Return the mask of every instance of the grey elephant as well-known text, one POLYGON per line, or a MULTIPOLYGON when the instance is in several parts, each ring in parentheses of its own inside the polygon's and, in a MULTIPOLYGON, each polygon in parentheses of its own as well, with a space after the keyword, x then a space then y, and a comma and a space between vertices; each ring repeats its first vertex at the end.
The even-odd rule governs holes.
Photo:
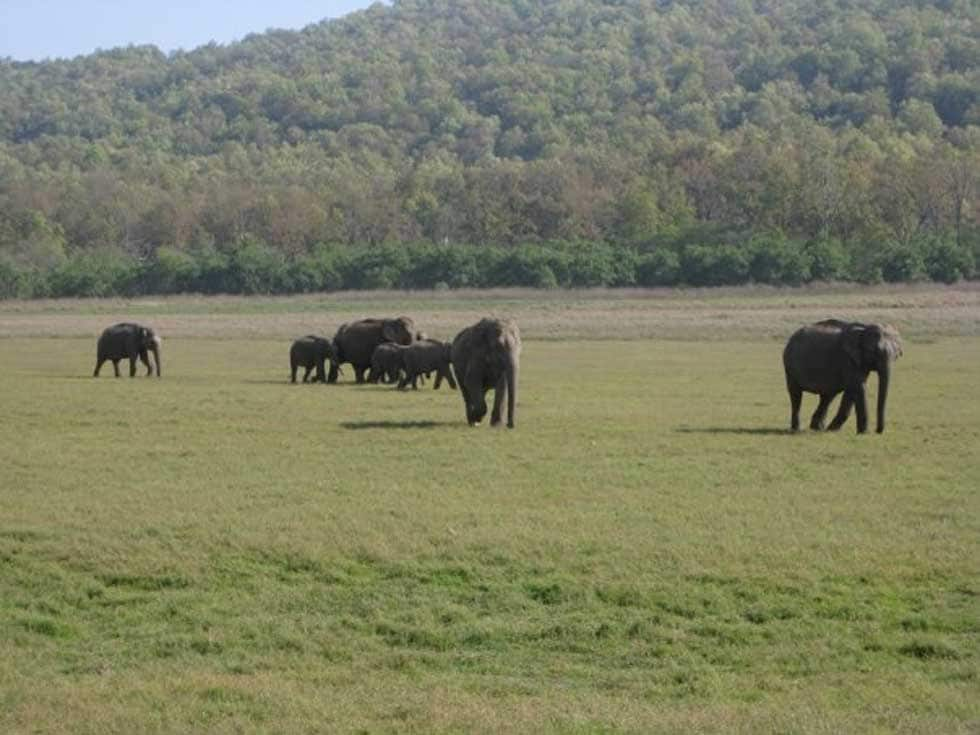
POLYGON ((436 373, 434 389, 439 389, 443 379, 447 380, 451 388, 455 390, 457 386, 452 374, 451 365, 451 355, 452 343, 426 339, 421 339, 408 346, 397 348, 401 354, 401 360, 404 376, 400 382, 398 387, 403 389, 410 383, 413 389, 417 389, 417 381, 432 372, 436 373))
POLYGON ((402 351, 410 348, 390 342, 386 342, 377 346, 372 354, 371 366, 366 379, 368 383, 394 383, 400 380, 404 368, 402 351))
POLYGON ((836 431, 847 421, 852 407, 856 408, 858 433, 866 433, 868 421, 865 386, 868 375, 874 370, 878 375, 877 420, 876 432, 884 432, 886 405, 893 362, 903 354, 902 342, 897 330, 891 326, 827 319, 801 328, 791 336, 783 352, 786 383, 791 403, 791 430, 799 431, 799 414, 803 391, 820 395, 819 404, 811 419, 810 429, 821 430, 830 404, 836 395, 843 392, 839 410, 827 429, 836 431))
POLYGON ((130 365, 130 377, 135 376, 137 359, 147 367, 147 377, 154 372, 147 355, 152 352, 154 359, 156 374, 160 378, 161 371, 160 348, 161 340, 151 328, 134 323, 119 323, 105 329, 99 338, 97 345, 97 360, 92 377, 98 377, 104 361, 112 361, 116 378, 120 376, 119 361, 128 358, 130 365))
POLYGON ((334 354, 332 342, 326 338, 315 335, 308 335, 294 341, 290 349, 290 360, 291 382, 296 384, 297 371, 300 366, 306 369, 302 379, 303 383, 307 383, 311 372, 315 369, 314 382, 326 383, 327 375, 325 365, 328 360, 332 362, 334 354))
POLYGON ((463 330, 453 340, 451 351, 451 361, 464 401, 467 421, 472 426, 478 425, 487 414, 486 392, 493 388, 495 392, 493 409, 491 415, 491 425, 500 424, 503 398, 507 398, 507 426, 512 429, 515 424, 515 413, 521 344, 519 329, 514 321, 487 318, 463 330))
POLYGON ((403 316, 392 319, 366 319, 341 325, 338 329, 333 341, 334 356, 327 382, 335 383, 338 377, 340 365, 350 363, 354 369, 356 382, 363 383, 365 379, 365 373, 370 369, 372 356, 376 347, 385 342, 407 345, 412 343, 416 330, 413 320, 408 317, 403 316))

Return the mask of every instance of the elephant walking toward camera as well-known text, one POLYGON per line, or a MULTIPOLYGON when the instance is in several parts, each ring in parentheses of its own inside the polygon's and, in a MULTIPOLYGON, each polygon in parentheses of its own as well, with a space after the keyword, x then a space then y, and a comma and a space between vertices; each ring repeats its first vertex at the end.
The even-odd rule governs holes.
POLYGON ((844 393, 837 413, 827 429, 836 431, 847 421, 852 407, 856 408, 858 433, 866 433, 868 422, 865 385, 869 373, 875 371, 878 375, 877 420, 876 432, 883 433, 885 424, 885 414, 892 364, 904 352, 898 331, 887 325, 850 322, 834 319, 828 319, 801 328, 791 336, 783 352, 786 381, 791 403, 791 430, 799 431, 799 414, 803 391, 820 395, 819 404, 811 419, 810 429, 821 430, 830 404, 837 394, 844 393))
POLYGON ((302 379, 303 383, 307 383, 311 372, 315 369, 314 382, 326 383, 327 377, 325 364, 329 359, 332 363, 334 352, 331 341, 316 335, 308 335, 294 341, 290 349, 290 360, 291 382, 296 383, 297 370, 300 366, 306 369, 302 379))
POLYGON ((495 392, 493 409, 491 415, 491 425, 500 424, 503 398, 507 397, 507 427, 514 428, 521 341, 518 326, 511 320, 488 319, 484 319, 460 332, 454 339, 451 349, 451 361, 463 397, 468 423, 472 426, 478 425, 487 414, 486 392, 492 388, 495 392))
POLYGON ((394 319, 366 319, 341 325, 334 338, 334 360, 332 361, 328 382, 335 383, 338 377, 340 364, 350 363, 354 369, 356 382, 363 383, 365 379, 365 373, 370 369, 374 350, 382 343, 392 343, 405 345, 412 344, 416 330, 414 323, 409 317, 402 316, 394 319))
POLYGON ((452 343, 426 339, 416 341, 411 345, 399 348, 404 376, 399 384, 398 388, 404 388, 410 383, 413 389, 417 388, 418 379, 433 372, 437 373, 433 388, 438 390, 443 379, 447 380, 451 388, 455 390, 457 386, 450 370, 452 343))
POLYGON ((160 350, 161 340, 152 329, 135 323, 119 323, 105 329, 98 340, 97 347, 97 360, 93 376, 97 378, 104 361, 112 361, 116 378, 120 376, 119 361, 128 358, 130 365, 130 378, 135 376, 137 359, 147 367, 147 377, 154 372, 147 355, 152 351, 157 378, 161 373, 160 350))

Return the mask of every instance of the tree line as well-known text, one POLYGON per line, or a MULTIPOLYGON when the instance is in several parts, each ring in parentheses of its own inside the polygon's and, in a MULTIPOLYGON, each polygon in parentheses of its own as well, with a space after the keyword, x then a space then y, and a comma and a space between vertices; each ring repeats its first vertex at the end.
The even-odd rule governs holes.
POLYGON ((789 0, 756 2, 657 0, 402 0, 294 32, 272 31, 232 44, 164 55, 152 46, 115 49, 73 59, 26 63, 0 60, 0 296, 213 292, 290 292, 338 288, 796 283, 827 279, 870 281, 973 278, 980 258, 980 7, 968 0, 789 0))

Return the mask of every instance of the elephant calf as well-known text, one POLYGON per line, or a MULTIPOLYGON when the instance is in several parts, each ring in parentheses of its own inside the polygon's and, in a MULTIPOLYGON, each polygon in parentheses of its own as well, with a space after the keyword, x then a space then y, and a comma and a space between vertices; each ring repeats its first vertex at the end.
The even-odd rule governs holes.
POLYGON ((484 319, 461 331, 454 339, 451 349, 451 360, 464 402, 467 420, 471 426, 478 425, 487 413, 486 392, 492 388, 495 392, 493 409, 491 415, 491 425, 500 424, 503 398, 507 398, 507 426, 512 429, 515 425, 515 410, 521 341, 518 325, 510 320, 484 319))
POLYGON ((302 366, 306 369, 302 379, 303 383, 307 383, 311 372, 315 369, 314 382, 326 383, 327 379, 325 364, 327 360, 334 361, 334 351, 331 341, 316 335, 308 335, 298 339, 290 347, 290 358, 291 382, 296 383, 297 369, 302 366))
POLYGON ((119 323, 105 329, 98 340, 97 347, 97 362, 92 376, 98 377, 101 367, 106 360, 112 361, 116 378, 120 376, 119 361, 128 358, 130 365, 130 378, 135 376, 137 359, 147 367, 147 376, 151 375, 153 371, 148 358, 148 353, 153 352, 157 378, 161 373, 160 350, 161 340, 152 329, 135 323, 119 323))
POLYGON ((448 342, 440 342, 435 340, 423 339, 415 342, 411 345, 399 348, 404 375, 398 387, 404 389, 410 382, 413 389, 417 389, 417 380, 422 376, 432 372, 436 373, 434 389, 438 389, 443 379, 447 380, 451 388, 455 390, 457 386, 450 369, 452 344, 448 342))
POLYGON ((791 403, 791 430, 799 431, 799 412, 804 391, 819 394, 819 404, 811 419, 810 429, 821 430, 830 404, 837 394, 844 393, 837 413, 828 428, 837 431, 848 419, 852 407, 856 407, 858 433, 866 432, 868 422, 865 389, 866 379, 871 371, 878 373, 877 423, 876 432, 884 432, 886 407, 892 363, 904 352, 898 331, 887 325, 850 322, 834 319, 827 319, 801 328, 791 336, 783 352, 786 383, 791 403))
POLYGON ((370 369, 367 376, 367 382, 372 383, 394 383, 400 380, 404 367, 402 346, 391 342, 378 345, 372 352, 370 369))

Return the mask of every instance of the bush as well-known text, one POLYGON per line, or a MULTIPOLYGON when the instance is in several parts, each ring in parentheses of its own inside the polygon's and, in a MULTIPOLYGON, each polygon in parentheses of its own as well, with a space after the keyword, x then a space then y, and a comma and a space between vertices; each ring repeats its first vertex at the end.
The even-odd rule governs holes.
POLYGON ((593 242, 571 243, 566 246, 568 275, 565 285, 576 287, 612 287, 629 286, 636 283, 637 254, 633 249, 613 246, 607 243, 593 242))
POLYGON ((518 248, 496 249, 487 249, 487 265, 480 285, 487 287, 511 287, 556 288, 563 285, 568 285, 568 257, 560 252, 544 247, 523 246, 518 248))
POLYGON ((968 247, 957 244, 955 240, 950 237, 944 238, 935 236, 923 244, 924 262, 924 267, 930 279, 947 283, 953 283, 961 279, 969 278, 973 275, 975 267, 974 256, 968 247))
POLYGON ((799 285, 810 280, 811 274, 812 257, 799 242, 785 239, 782 235, 765 235, 754 238, 749 244, 750 257, 749 274, 752 280, 758 283, 781 285, 799 285))
POLYGON ((374 289, 390 289, 400 286, 403 281, 403 274, 407 272, 410 264, 406 248, 394 245, 384 245, 361 248, 353 252, 349 261, 345 263, 343 275, 343 288, 365 290, 374 289))
POLYGON ((338 290, 343 287, 343 273, 347 261, 346 254, 338 247, 331 247, 324 245, 318 245, 308 254, 300 257, 288 264, 287 272, 288 291, 302 293, 306 292, 338 290))
POLYGON ((446 288, 457 288, 473 286, 481 281, 481 273, 479 251, 474 246, 417 244, 409 247, 410 263, 403 275, 403 288, 435 288, 441 284, 446 288))
POLYGON ((144 291, 148 293, 166 294, 179 293, 193 290, 197 286, 200 274, 199 264, 191 254, 174 248, 162 247, 157 251, 154 259, 145 270, 144 281, 144 291))
POLYGON ((926 276, 925 261, 922 250, 914 243, 890 243, 881 250, 878 263, 880 267, 882 278, 888 282, 911 282, 924 280, 926 276))
POLYGON ((51 292, 54 297, 100 297, 133 295, 138 292, 138 284, 143 280, 141 264, 133 258, 117 250, 105 248, 77 252, 51 273, 50 280, 51 292))
POLYGON ((692 245, 685 248, 681 256, 680 280, 693 286, 713 286, 742 284, 748 280, 749 268, 749 257, 745 248, 731 245, 692 245))
POLYGON ((248 241, 234 253, 231 259, 228 280, 233 293, 254 294, 267 294, 282 293, 286 284, 286 261, 282 251, 254 241, 248 241))
POLYGON ((680 259, 676 252, 666 248, 660 248, 649 253, 639 256, 636 263, 636 282, 643 286, 670 286, 678 283, 680 271, 680 259))
POLYGON ((804 251, 809 259, 811 280, 820 281, 833 281, 846 279, 849 262, 849 258, 846 250, 841 242, 835 239, 815 239, 807 242, 804 246, 804 251))

